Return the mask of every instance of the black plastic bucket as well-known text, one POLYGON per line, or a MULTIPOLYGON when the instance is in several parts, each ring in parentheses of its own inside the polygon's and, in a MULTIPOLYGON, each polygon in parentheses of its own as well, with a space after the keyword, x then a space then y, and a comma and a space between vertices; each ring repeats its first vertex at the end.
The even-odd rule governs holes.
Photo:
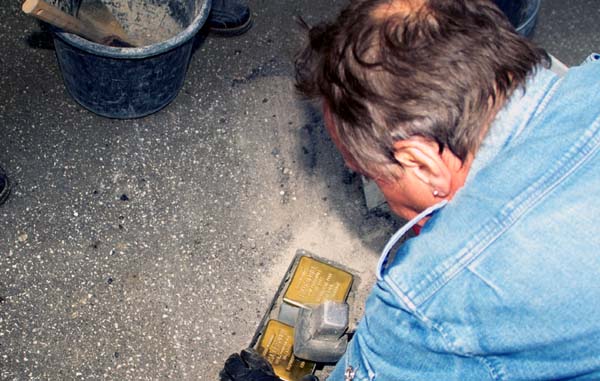
MULTIPOLYGON (((210 0, 122 0, 103 0, 128 33, 136 28, 150 32, 164 30, 154 19, 164 20, 169 19, 172 25, 179 25, 179 30, 167 39, 136 48, 123 48, 101 45, 58 29, 53 30, 56 53, 66 88, 73 98, 84 107, 97 114, 108 117, 121 119, 142 117, 154 113, 167 105, 176 97, 184 82, 195 36, 206 20, 210 9, 210 0), (137 3, 138 8, 133 17, 127 15, 132 3, 137 3), (145 11, 144 5, 153 8, 145 11)), ((81 0, 67 0, 64 4, 59 0, 53 2, 68 12, 75 14, 81 0)))
POLYGON ((525 36, 530 36, 534 30, 539 10, 541 4, 541 0, 494 0, 497 5, 504 13, 515 28, 519 33, 525 36))

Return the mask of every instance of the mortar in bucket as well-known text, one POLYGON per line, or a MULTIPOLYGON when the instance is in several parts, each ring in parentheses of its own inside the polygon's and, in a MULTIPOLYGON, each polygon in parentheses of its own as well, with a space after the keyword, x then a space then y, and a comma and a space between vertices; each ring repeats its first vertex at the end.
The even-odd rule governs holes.
MULTIPOLYGON (((102 0, 131 37, 143 42, 139 47, 129 48, 115 47, 98 44, 56 28, 52 28, 57 58, 66 88, 73 98, 84 107, 101 116, 122 119, 142 117, 153 113, 168 105, 177 95, 184 82, 195 36, 206 20, 210 9, 210 0, 102 0)), ((52 4, 75 16, 82 0, 51 0, 52 4)))

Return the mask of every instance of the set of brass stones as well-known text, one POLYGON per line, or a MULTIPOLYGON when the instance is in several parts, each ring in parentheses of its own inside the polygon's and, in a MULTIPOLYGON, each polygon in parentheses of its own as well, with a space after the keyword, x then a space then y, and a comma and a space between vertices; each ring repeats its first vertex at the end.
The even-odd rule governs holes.
POLYGON ((294 332, 295 319, 300 308, 309 308, 329 300, 341 302, 345 301, 352 285, 353 277, 350 273, 331 265, 307 256, 301 256, 295 269, 280 306, 278 318, 268 321, 256 349, 271 363, 278 377, 285 381, 294 381, 314 372, 317 364, 313 362, 303 360, 295 357, 293 352, 294 332))

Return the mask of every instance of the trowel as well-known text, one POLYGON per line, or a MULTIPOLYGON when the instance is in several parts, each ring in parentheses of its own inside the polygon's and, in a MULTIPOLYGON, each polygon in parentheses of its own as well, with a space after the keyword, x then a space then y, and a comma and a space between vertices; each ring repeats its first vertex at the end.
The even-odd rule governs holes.
POLYGON ((99 0, 84 0, 81 5, 77 15, 77 18, 42 0, 26 0, 22 6, 22 10, 26 13, 71 33, 76 34, 89 40, 100 44, 118 47, 134 47, 139 45, 136 41, 129 37, 127 33, 105 5, 99 0))

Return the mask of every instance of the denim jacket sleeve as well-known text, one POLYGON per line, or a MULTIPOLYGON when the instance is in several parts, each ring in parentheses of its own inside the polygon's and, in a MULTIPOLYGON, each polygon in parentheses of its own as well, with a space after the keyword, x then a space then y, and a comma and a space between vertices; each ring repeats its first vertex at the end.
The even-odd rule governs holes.
POLYGON ((346 353, 328 379, 328 381, 344 381, 348 380, 363 381, 425 380, 466 381, 472 380, 483 381, 493 379, 484 358, 466 355, 455 355, 455 350, 435 322, 413 313, 390 300, 394 295, 388 291, 386 283, 378 282, 367 302, 369 310, 377 311, 377 314, 367 314, 361 322, 360 327, 350 344, 346 353))

